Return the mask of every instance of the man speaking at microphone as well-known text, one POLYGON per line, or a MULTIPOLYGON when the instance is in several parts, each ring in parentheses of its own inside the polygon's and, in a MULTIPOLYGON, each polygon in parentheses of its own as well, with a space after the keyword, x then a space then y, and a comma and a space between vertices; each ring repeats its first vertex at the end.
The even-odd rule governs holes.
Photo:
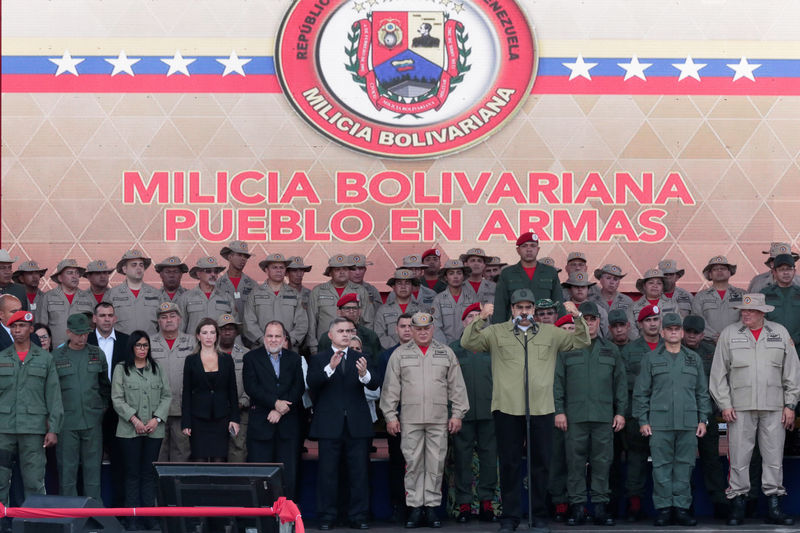
POLYGON ((554 426, 554 409, 553 387, 555 366, 558 352, 583 348, 590 345, 590 337, 587 325, 574 303, 565 301, 564 307, 575 319, 576 330, 573 334, 548 324, 536 324, 533 319, 535 295, 530 289, 518 289, 511 294, 511 320, 487 326, 487 320, 495 312, 492 304, 483 305, 479 318, 467 326, 461 338, 461 345, 468 350, 490 352, 492 363, 493 387, 491 408, 495 422, 500 468, 500 485, 503 504, 500 533, 510 533, 518 527, 521 515, 521 483, 520 468, 524 444, 528 440, 531 459, 529 487, 529 507, 532 525, 539 530, 547 531, 546 492, 554 426), (526 436, 525 361, 526 347, 528 363, 527 381, 528 391, 527 405, 530 415, 530 435, 526 436))

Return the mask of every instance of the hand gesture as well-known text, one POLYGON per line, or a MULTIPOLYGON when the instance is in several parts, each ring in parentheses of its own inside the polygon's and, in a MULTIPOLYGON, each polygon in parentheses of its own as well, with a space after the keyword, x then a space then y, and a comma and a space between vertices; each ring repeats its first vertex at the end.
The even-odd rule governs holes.
POLYGON ((293 403, 285 400, 276 400, 274 407, 276 411, 282 415, 284 415, 288 413, 292 404, 293 403))
POLYGON ((494 312, 494 304, 490 303, 482 303, 481 306, 480 315, 479 315, 481 319, 486 320, 492 316, 494 312))
POLYGON ((618 432, 625 428, 625 424, 626 422, 624 417, 620 415, 615 415, 613 420, 612 427, 614 431, 614 432, 618 432))
POLYGON ((181 430, 183 434, 189 437, 191 437, 191 428, 185 428, 181 430))
POLYGON ((269 423, 276 424, 279 422, 282 415, 276 410, 273 409, 268 415, 267 419, 269 423))
POLYGON ((341 361, 343 356, 343 352, 338 352, 338 351, 333 353, 330 360, 329 365, 332 370, 335 370, 338 365, 341 361))
POLYGON ((356 362, 356 369, 357 367, 359 377, 362 378, 366 375, 367 369, 367 362, 365 358, 364 357, 360 357, 356 362))
POLYGON ((580 314, 580 312, 574 302, 570 301, 567 301, 563 303, 565 310, 569 313, 575 318, 580 314))
POLYGON ((145 426, 145 430, 148 434, 154 432, 158 425, 158 422, 154 416, 145 426))
POLYGON ((231 433, 234 437, 238 435, 240 427, 241 426, 237 423, 233 421, 229 422, 229 433, 231 433))

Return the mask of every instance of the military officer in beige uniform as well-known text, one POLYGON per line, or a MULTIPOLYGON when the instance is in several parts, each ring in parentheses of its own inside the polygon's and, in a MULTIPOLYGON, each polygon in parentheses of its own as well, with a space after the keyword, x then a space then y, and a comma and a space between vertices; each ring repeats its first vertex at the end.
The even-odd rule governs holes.
POLYGON ((725 256, 716 256, 711 258, 703 270, 704 277, 711 282, 711 286, 697 293, 694 297, 692 305, 692 314, 702 316, 705 322, 705 328, 704 335, 706 339, 716 342, 722 330, 729 325, 736 322, 740 319, 740 312, 736 307, 740 305, 745 291, 730 284, 729 280, 736 272, 736 265, 730 263, 725 256))
POLYGON ((459 260, 471 270, 464 286, 466 293, 473 293, 473 300, 477 302, 486 303, 493 303, 496 286, 495 282, 485 278, 483 275, 488 263, 492 258, 486 254, 484 250, 480 248, 470 248, 465 254, 461 254, 459 260))
POLYGON ((397 320, 401 314, 408 313, 412 314, 421 310, 417 302, 413 300, 412 292, 414 287, 419 287, 421 282, 411 269, 397 268, 392 277, 387 280, 387 285, 394 291, 388 295, 393 297, 391 303, 387 297, 387 302, 379 307, 376 316, 373 330, 378 336, 383 349, 388 349, 396 345, 400 341, 396 328, 397 320))
POLYGON ((85 312, 92 312, 96 303, 89 293, 78 288, 80 277, 86 269, 78 266, 76 259, 65 259, 59 263, 55 271, 51 276, 51 280, 57 283, 57 287, 45 293, 42 301, 40 317, 41 322, 49 326, 52 333, 51 347, 55 348, 67 341, 67 321, 70 314, 85 312))
MULTIPOLYGON (((402 266, 397 268, 410 270, 420 281, 419 285, 415 285, 412 290, 412 300, 419 309, 425 312, 431 312, 434 299, 437 293, 422 283, 422 277, 426 266, 421 260, 420 255, 410 255, 402 257, 402 266)), ((386 304, 390 304, 394 302, 395 294, 391 292, 387 295, 386 304)))
POLYGON ((664 275, 663 281, 664 285, 663 292, 666 299, 672 302, 678 313, 684 318, 692 312, 693 295, 690 292, 676 285, 678 280, 683 277, 685 273, 685 269, 679 269, 675 260, 671 259, 664 259, 658 263, 658 268, 664 275))
POLYGON ((229 440, 228 461, 241 463, 246 462, 247 455, 246 442, 246 435, 249 416, 250 398, 244 390, 242 374, 244 354, 249 351, 244 345, 240 336, 242 324, 236 320, 232 314, 223 314, 218 318, 217 323, 219 330, 219 338, 218 351, 231 355, 235 369, 237 389, 239 393, 240 423, 240 428, 238 433, 229 440))
POLYGON ((113 269, 109 267, 105 260, 99 259, 90 262, 87 266, 86 270, 83 275, 89 282, 89 287, 88 291, 93 297, 96 303, 102 302, 105 295, 110 289, 109 282, 113 269))
POLYGON ((246 275, 243 271, 251 255, 247 243, 242 241, 233 241, 220 250, 220 255, 229 262, 227 270, 217 281, 217 286, 219 290, 227 294, 234 303, 235 313, 239 318, 243 317, 245 304, 250 294, 259 285, 254 279, 246 275))
POLYGON ((437 323, 437 329, 441 334, 437 340, 446 344, 459 340, 464 327, 461 317, 465 309, 476 301, 474 293, 465 289, 465 279, 470 275, 470 269, 459 260, 447 260, 439 272, 439 276, 447 285, 445 289, 436 295, 433 302, 433 315, 437 323))
POLYGON ((366 289, 369 295, 369 300, 364 302, 364 307, 369 306, 373 308, 374 313, 383 302, 380 292, 374 285, 364 281, 364 279, 368 266, 373 266, 372 262, 368 261, 364 254, 353 254, 348 256, 348 260, 354 265, 350 270, 349 278, 351 282, 360 285, 366 289))
POLYGON ((309 317, 307 309, 302 305, 302 297, 296 290, 284 282, 286 266, 292 263, 289 258, 278 253, 269 254, 258 266, 267 274, 267 280, 251 292, 245 305, 244 324, 244 336, 254 347, 263 344, 263 333, 267 323, 274 320, 280 321, 284 326, 294 347, 299 347, 306 337, 308 330, 309 317))
POLYGON ((144 273, 151 264, 153 260, 144 256, 141 251, 134 249, 126 251, 116 266, 116 272, 125 275, 125 281, 109 290, 104 297, 104 301, 111 303, 114 307, 118 320, 114 328, 128 335, 135 330, 143 330, 151 336, 156 332, 156 314, 160 301, 159 290, 152 286, 143 282, 144 273))
MULTIPOLYGON (((598 280, 600 287, 599 291, 589 294, 589 300, 594 302, 608 312, 617 309, 621 310, 626 314, 629 324, 634 324, 637 316, 633 314, 634 303, 632 299, 619 291, 619 286, 621 281, 626 275, 622 270, 620 266, 613 264, 606 264, 601 268, 595 269, 593 273, 595 278, 598 280)), ((633 340, 639 336, 638 330, 632 327, 628 329, 629 340, 633 340)))
POLYGON ((288 285, 300 294, 302 306, 307 310, 308 308, 311 290, 303 285, 303 281, 304 275, 312 269, 312 265, 305 265, 301 256, 293 256, 288 258, 290 261, 286 268, 286 279, 288 285))
POLYGON ((27 298, 28 308, 34 315, 35 322, 41 322, 40 315, 41 317, 42 304, 45 292, 39 288, 41 278, 45 275, 47 268, 40 268, 36 261, 30 260, 20 264, 18 268, 12 275, 13 281, 24 286, 27 298))
POLYGON ((777 323, 765 320, 763 316, 775 308, 766 304, 764 294, 745 294, 738 308, 741 312, 741 320, 726 327, 720 335, 712 363, 709 390, 728 426, 730 468, 727 495, 732 504, 728 525, 740 525, 744 520, 746 496, 750 488, 749 466, 756 438, 762 458, 762 490, 768 499, 768 521, 773 524, 792 525, 794 521, 780 510, 779 498, 786 493, 783 483, 783 450, 786 430, 794 426, 796 405, 800 396, 800 365, 795 347, 786 328, 777 323))
MULTIPOLYGON (((566 301, 571 301, 578 307, 589 300, 589 295, 591 291, 597 284, 589 281, 588 273, 581 271, 573 271, 569 276, 567 280, 561 284, 564 289, 569 295, 566 301)), ((597 305, 598 309, 600 326, 599 337, 608 338, 608 313, 605 308, 597 305)))
POLYGON ((664 294, 664 274, 658 269, 649 269, 644 273, 643 277, 636 281, 636 288, 643 296, 634 302, 632 310, 633 316, 638 317, 640 312, 649 305, 658 307, 661 313, 674 312, 678 312, 677 306, 674 300, 667 298, 664 294))
POLYGON ((162 286, 160 292, 160 302, 173 302, 178 303, 180 298, 187 290, 181 283, 183 274, 188 273, 189 268, 178 256, 171 256, 154 265, 154 269, 159 275, 162 281, 162 286))
POLYGON ((501 270, 506 266, 508 266, 508 263, 504 262, 500 257, 496 256, 492 256, 486 265, 484 272, 484 278, 488 280, 492 281, 496 284, 500 274, 501 270))
MULTIPOLYGON (((307 342, 308 348, 312 354, 317 352, 319 335, 328 329, 334 318, 338 316, 336 303, 343 295, 351 293, 358 293, 361 301, 369 301, 369 294, 363 286, 350 282, 349 277, 349 271, 354 264, 346 255, 336 254, 329 258, 328 265, 323 274, 330 277, 330 281, 317 285, 311 292, 308 311, 309 323, 307 342)), ((364 309, 361 320, 363 325, 371 329, 375 315, 375 311, 372 307, 364 309)))
POLYGON ((159 461, 175 462, 184 462, 189 460, 191 453, 189 437, 183 434, 181 427, 181 417, 183 374, 185 358, 195 351, 196 343, 195 336, 181 332, 181 315, 178 306, 172 302, 162 302, 157 309, 157 317, 159 332, 151 337, 151 354, 153 358, 168 377, 172 395, 168 418, 166 422, 165 433, 159 456, 159 461))
POLYGON ((417 312, 412 318, 413 340, 395 349, 390 358, 383 383, 380 405, 387 423, 387 432, 393 436, 402 433, 401 448, 406 461, 405 489, 407 505, 412 509, 405 526, 416 527, 425 519, 433 527, 440 527, 441 523, 435 514, 435 508, 441 504, 441 486, 447 447, 447 435, 459 432, 464 417, 469 408, 467 394, 457 357, 449 347, 433 339, 434 320, 431 314, 417 312), (448 416, 448 402, 451 412, 448 416))
POLYGON ((215 318, 224 313, 235 314, 233 301, 227 295, 218 288, 216 283, 219 275, 224 269, 213 256, 198 258, 195 266, 190 269, 189 276, 199 281, 198 286, 185 292, 180 298, 178 304, 181 314, 183 325, 183 331, 191 335, 195 335, 195 329, 203 318, 215 318))

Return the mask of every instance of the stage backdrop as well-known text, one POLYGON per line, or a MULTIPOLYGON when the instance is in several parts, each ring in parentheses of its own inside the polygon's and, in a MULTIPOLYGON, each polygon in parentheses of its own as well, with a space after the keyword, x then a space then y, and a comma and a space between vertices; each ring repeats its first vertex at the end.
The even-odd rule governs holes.
MULTIPOLYGON (((62 258, 117 260, 127 248, 139 247, 155 260, 177 254, 190 264, 235 238, 249 241, 258 260, 270 251, 303 256, 314 267, 307 279, 318 282, 330 254, 362 252, 374 263, 366 278, 382 287, 398 258, 436 245, 450 258, 475 245, 515 262, 513 236, 531 228, 539 234, 543 251, 562 265, 569 251, 584 250, 592 268, 611 261, 628 273, 622 288, 631 291, 636 277, 666 256, 687 270, 683 285, 695 291, 703 285, 701 270, 711 256, 722 253, 739 266, 735 282, 743 287, 760 270, 769 241, 797 243, 800 233, 800 45, 797 34, 800 4, 793 1, 661 1, 407 0, 89 1, 7 0, 2 2, 2 246, 21 261, 31 257, 52 270, 62 258), (337 94, 351 115, 327 106, 337 94), (316 91, 303 91, 307 76, 317 76, 316 91), (436 112, 451 122, 439 128, 436 112)), ((263 280, 253 260, 247 273, 263 280)))

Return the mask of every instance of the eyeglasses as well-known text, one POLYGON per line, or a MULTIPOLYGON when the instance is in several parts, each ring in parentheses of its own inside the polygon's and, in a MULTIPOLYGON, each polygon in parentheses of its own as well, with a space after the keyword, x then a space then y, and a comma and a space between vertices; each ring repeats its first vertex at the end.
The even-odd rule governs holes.
POLYGON ((148 349, 150 345, 147 343, 138 343, 134 345, 134 348, 139 349, 148 349))
POLYGON ((544 316, 551 315, 555 315, 557 311, 553 310, 539 310, 535 312, 537 313, 535 314, 542 315, 546 315, 544 316))
POLYGON ((40 340, 45 340, 50 338, 50 336, 49 335, 45 333, 46 334, 37 335, 40 340))
POLYGON ((353 311, 358 310, 361 308, 358 306, 344 306, 340 308, 343 311, 353 311))

